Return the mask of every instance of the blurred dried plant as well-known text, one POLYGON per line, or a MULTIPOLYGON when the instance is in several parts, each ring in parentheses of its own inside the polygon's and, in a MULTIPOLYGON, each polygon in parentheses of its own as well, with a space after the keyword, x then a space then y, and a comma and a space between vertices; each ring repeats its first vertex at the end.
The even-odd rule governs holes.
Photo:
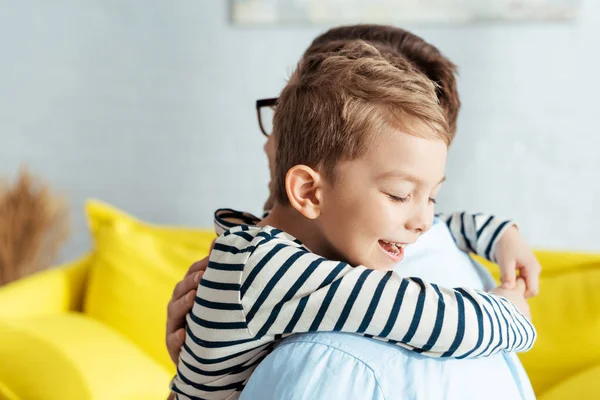
POLYGON ((52 192, 49 186, 33 175, 24 167, 14 183, 6 182, 0 182, 0 286, 49 267, 54 263, 69 234, 69 222, 68 207, 64 198, 52 192))

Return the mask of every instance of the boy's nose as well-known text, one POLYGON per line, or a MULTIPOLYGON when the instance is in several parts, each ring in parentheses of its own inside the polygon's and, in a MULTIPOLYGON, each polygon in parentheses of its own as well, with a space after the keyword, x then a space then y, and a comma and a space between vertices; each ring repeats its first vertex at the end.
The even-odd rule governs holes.
POLYGON ((416 207, 410 218, 406 220, 405 228, 419 235, 427 231, 431 227, 433 220, 433 213, 429 206, 420 206, 416 207))

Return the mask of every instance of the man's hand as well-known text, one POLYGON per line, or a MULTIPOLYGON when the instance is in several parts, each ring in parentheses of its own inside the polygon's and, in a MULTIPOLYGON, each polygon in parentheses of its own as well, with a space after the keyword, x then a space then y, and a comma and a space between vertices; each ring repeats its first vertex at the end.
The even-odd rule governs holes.
POLYGON ((519 271, 518 277, 523 279, 526 287, 524 294, 526 298, 536 296, 539 292, 539 276, 541 271, 541 267, 534 254, 525 241, 515 226, 511 226, 501 237, 496 247, 495 256, 500 268, 502 288, 511 289, 515 287, 517 276, 516 272, 519 271))
POLYGON ((517 278, 513 288, 509 289, 503 287, 499 287, 492 290, 489 292, 492 294, 504 297, 514 304, 517 309, 531 322, 531 314, 529 306, 525 298, 526 285, 524 279, 517 278))
MULTIPOLYGON (((208 265, 208 256, 191 266, 183 280, 175 286, 172 297, 168 305, 167 312, 166 343, 169 354, 173 362, 177 365, 181 348, 185 340, 185 319, 186 315, 192 308, 195 299, 197 288, 202 276, 208 265)), ((214 245, 214 240, 211 246, 211 252, 214 245)))

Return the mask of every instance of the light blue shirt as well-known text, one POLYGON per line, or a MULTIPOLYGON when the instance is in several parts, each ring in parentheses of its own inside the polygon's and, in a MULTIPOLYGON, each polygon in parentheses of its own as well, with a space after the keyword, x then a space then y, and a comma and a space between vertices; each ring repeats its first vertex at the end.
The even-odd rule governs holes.
MULTIPOLYGON (((241 400, 259 400, 372 399, 376 400, 415 399, 535 399, 530 382, 516 355, 503 353, 486 358, 457 360, 453 359, 436 359, 423 356, 392 344, 354 334, 338 333, 312 333, 292 336, 282 341, 279 345, 258 367, 241 395, 241 400)), ((457 247, 446 225, 436 221, 433 227, 414 244, 406 249, 405 258, 395 270, 402 276, 412 276, 447 287, 467 287, 486 290, 496 286, 488 272, 457 247)))

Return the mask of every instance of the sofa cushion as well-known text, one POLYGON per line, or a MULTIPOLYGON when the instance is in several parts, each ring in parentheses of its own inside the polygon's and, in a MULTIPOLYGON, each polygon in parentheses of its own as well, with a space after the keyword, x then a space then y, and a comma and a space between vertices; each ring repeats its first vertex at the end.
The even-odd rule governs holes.
POLYGON ((171 373, 154 361, 123 335, 103 324, 80 313, 65 313, 39 317, 23 318, 0 322, 0 398, 61 400, 66 399, 92 400, 139 398, 163 400, 167 397, 171 373))
POLYGON ((212 231, 152 226, 141 222, 116 209, 98 201, 89 201, 86 208, 87 215, 94 242, 94 249, 91 261, 88 289, 84 301, 84 313, 108 325, 129 338, 152 357, 173 372, 174 366, 167 353, 164 338, 166 322, 166 309, 175 285, 183 276, 192 263, 206 256, 215 235, 212 231))

